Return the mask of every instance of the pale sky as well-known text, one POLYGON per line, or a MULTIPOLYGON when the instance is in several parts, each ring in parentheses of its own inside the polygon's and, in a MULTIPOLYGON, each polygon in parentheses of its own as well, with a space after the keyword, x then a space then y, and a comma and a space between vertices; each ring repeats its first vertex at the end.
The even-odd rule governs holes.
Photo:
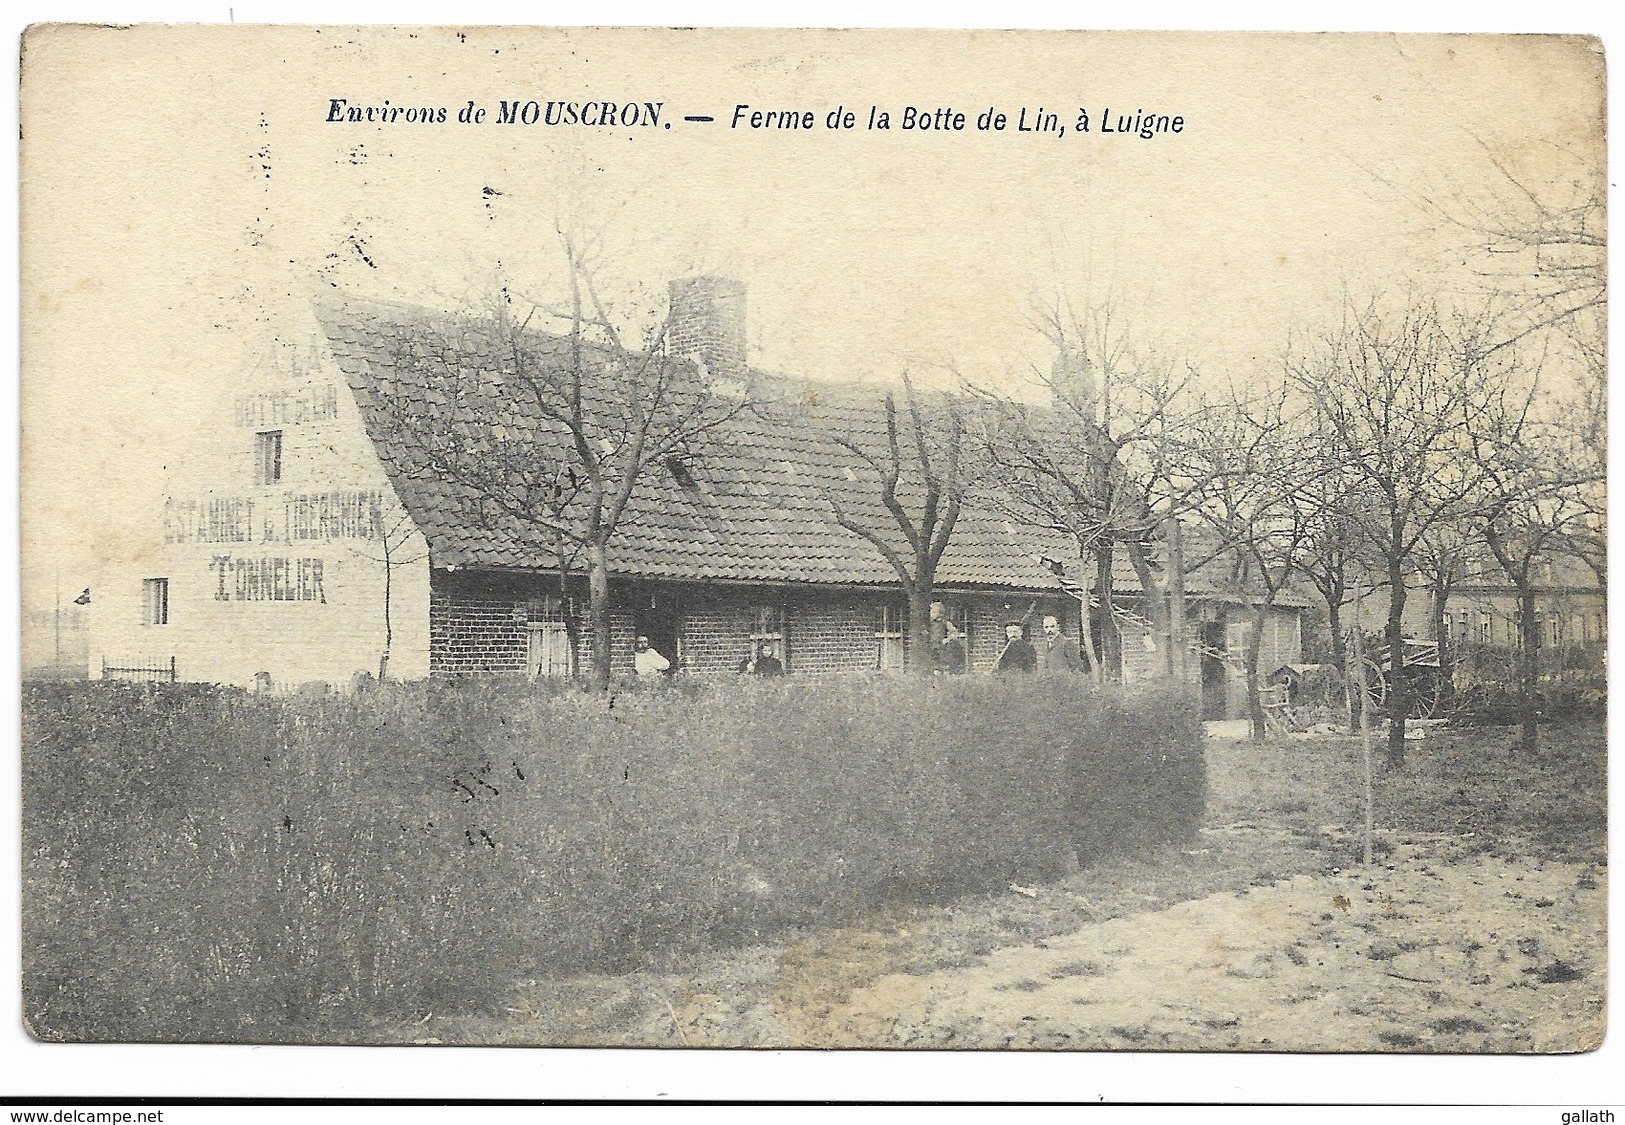
POLYGON ((878 378, 950 362, 981 383, 1010 379, 1051 357, 1027 310, 1062 287, 1080 302, 1113 295, 1137 334, 1220 376, 1274 369, 1290 335, 1334 318, 1341 295, 1409 285, 1423 292, 1463 290, 1461 233, 1427 213, 1415 196, 1459 189, 1479 198, 1508 190, 1485 147, 1533 186, 1596 176, 1601 160, 1601 63, 1588 40, 1550 38, 1013 33, 405 31, 219 27, 42 31, 25 53, 23 124, 23 546, 26 601, 48 601, 54 573, 76 591, 155 532, 164 467, 183 458, 200 403, 215 403, 277 331, 304 339, 307 295, 325 287, 442 307, 486 293, 498 261, 517 292, 554 292, 562 272, 554 226, 562 217, 604 234, 607 290, 626 299, 660 299, 671 276, 724 272, 747 282, 752 363, 795 375, 878 378), (661 129, 565 128, 494 123, 500 100, 664 102, 661 129), (332 97, 360 105, 487 107, 484 125, 327 123, 332 97), (1146 139, 1098 132, 1102 111, 1181 115, 1185 131, 1146 139), (730 128, 737 104, 814 112, 811 132, 730 128), (904 107, 964 111, 964 132, 924 133, 899 128, 904 107), (1016 132, 1018 118, 1055 111, 1066 135, 1016 132), (839 105, 856 112, 857 129, 830 132, 824 118, 839 105), (1006 132, 977 131, 974 118, 991 107, 1008 115, 1006 132), (892 131, 866 130, 870 105, 891 111, 892 131), (1079 108, 1089 110, 1091 133, 1074 133, 1079 108))

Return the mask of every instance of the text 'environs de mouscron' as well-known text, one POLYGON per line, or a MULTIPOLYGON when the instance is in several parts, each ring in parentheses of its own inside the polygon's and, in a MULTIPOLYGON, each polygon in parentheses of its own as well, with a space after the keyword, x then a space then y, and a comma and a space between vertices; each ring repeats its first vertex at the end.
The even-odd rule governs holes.
POLYGON ((673 129, 673 120, 681 120, 685 127, 723 129, 736 132, 789 134, 823 132, 959 133, 964 132, 1031 134, 1061 137, 1074 132, 1149 138, 1186 132, 1186 116, 1136 109, 1131 111, 1113 110, 1110 106, 1057 110, 1038 105, 965 111, 949 106, 884 108, 876 105, 823 109, 768 107, 739 102, 724 114, 677 114, 669 112, 664 101, 609 101, 500 100, 488 107, 469 99, 461 108, 393 102, 387 98, 373 104, 329 97, 325 121, 333 124, 370 125, 496 125, 568 128, 673 129))

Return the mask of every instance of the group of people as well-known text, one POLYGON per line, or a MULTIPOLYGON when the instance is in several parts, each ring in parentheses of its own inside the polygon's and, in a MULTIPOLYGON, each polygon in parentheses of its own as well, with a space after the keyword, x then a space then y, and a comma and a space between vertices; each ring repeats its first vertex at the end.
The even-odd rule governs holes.
MULTIPOLYGON (((645 635, 637 635, 634 647, 634 670, 641 680, 669 674, 674 670, 671 661, 651 645, 649 638, 645 635)), ((766 676, 782 675, 785 667, 771 644, 753 645, 743 658, 737 668, 738 673, 766 676)))
MULTIPOLYGON (((1083 671, 1077 645, 1061 631, 1057 616, 1043 616, 1040 638, 1036 644, 1026 638, 1026 626, 1020 621, 1010 621, 1005 628, 1006 639, 995 660, 993 671, 999 674, 1076 674, 1083 671)), ((958 675, 966 672, 968 660, 965 634, 955 622, 943 614, 941 604, 935 603, 931 606, 930 655, 933 671, 938 674, 958 675)), ((672 662, 652 646, 647 635, 638 635, 634 647, 634 668, 639 678, 649 678, 672 673, 672 662)), ((753 646, 737 667, 738 673, 771 676, 784 674, 784 665, 771 645, 753 646)))
MULTIPOLYGON (((1036 644, 1026 638, 1026 625, 1021 621, 1009 621, 1005 627, 1006 639, 995 660, 993 671, 1000 674, 1075 674, 1083 671, 1077 645, 1062 632, 1056 615, 1043 616, 1041 637, 1036 644)), ((933 671, 939 674, 961 674, 968 668, 965 635, 958 625, 944 613, 942 603, 933 603, 930 612, 931 655, 933 671)))
POLYGON ((1077 646, 1063 634, 1056 616, 1045 616, 1042 620, 1041 637, 1036 644, 1026 639, 1024 623, 1012 620, 1005 627, 1006 640, 995 661, 994 672, 1002 674, 1076 674, 1083 670, 1077 646))

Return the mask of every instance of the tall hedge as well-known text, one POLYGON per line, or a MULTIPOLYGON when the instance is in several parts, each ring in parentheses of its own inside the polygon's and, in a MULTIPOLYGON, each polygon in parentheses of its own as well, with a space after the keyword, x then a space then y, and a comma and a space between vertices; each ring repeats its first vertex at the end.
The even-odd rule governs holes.
POLYGON ((429 1011, 492 1007, 514 981, 581 970, 622 971, 669 952, 751 940, 791 926, 836 921, 887 901, 937 899, 1057 876, 1070 863, 1183 837, 1200 817, 1206 780, 1193 705, 1179 694, 1092 696, 1074 681, 786 679, 622 691, 609 698, 509 682, 391 686, 351 696, 254 697, 229 689, 112 684, 42 685, 24 691, 24 995, 29 1027, 46 1039, 386 1040, 429 1011))

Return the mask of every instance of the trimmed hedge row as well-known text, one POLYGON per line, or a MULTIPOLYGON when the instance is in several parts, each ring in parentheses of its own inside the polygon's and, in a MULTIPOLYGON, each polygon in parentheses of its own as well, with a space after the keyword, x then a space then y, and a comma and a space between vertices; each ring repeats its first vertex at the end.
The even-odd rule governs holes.
POLYGON ((607 698, 507 682, 393 685, 354 696, 263 697, 213 687, 94 684, 32 686, 24 692, 24 994, 28 1024, 41 1038, 282 1041, 390 1038, 392 1028, 431 1011, 491 1008, 514 981, 581 970, 622 971, 669 952, 754 939, 789 927, 834 921, 892 900, 938 899, 1054 877, 1071 864, 1186 837, 1202 815, 1206 777, 1193 701, 1171 691, 1098 697, 1054 681, 975 678, 923 681, 832 677, 628 690, 607 698))

